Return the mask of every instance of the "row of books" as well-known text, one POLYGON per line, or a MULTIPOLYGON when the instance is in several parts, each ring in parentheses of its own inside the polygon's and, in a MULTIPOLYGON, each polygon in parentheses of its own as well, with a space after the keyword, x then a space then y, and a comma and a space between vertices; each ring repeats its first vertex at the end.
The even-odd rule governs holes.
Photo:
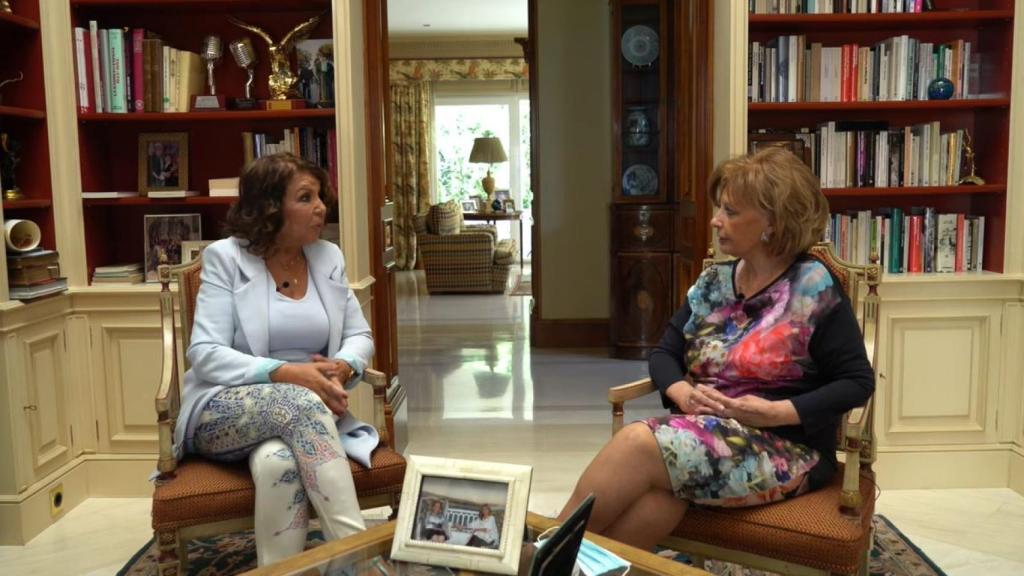
POLYGON ((766 43, 750 42, 748 49, 748 100, 752 102, 832 102, 922 100, 928 99, 928 87, 931 81, 940 77, 950 79, 954 86, 952 98, 970 98, 977 83, 978 64, 976 54, 972 55, 972 43, 961 39, 942 44, 921 41, 907 35, 895 36, 869 47, 852 44, 828 47, 816 41, 808 45, 804 34, 777 37, 766 43))
POLYGON ((336 145, 336 134, 334 129, 310 127, 292 127, 276 133, 268 133, 244 131, 241 133, 243 149, 243 160, 246 165, 253 160, 267 155, 282 152, 288 152, 301 157, 326 170, 332 183, 337 183, 337 172, 335 155, 336 145))
POLYGON ((883 272, 894 273, 927 273, 976 272, 984 269, 984 249, 985 217, 953 213, 939 214, 933 207, 913 207, 908 211, 898 208, 884 208, 833 214, 826 229, 825 240, 830 241, 839 257, 852 262, 862 264, 868 263, 872 254, 878 254, 883 272))
POLYGON ((81 113, 184 112, 189 110, 192 96, 203 92, 205 80, 203 63, 198 53, 177 49, 165 44, 158 35, 141 28, 123 28, 99 29, 95 20, 89 22, 89 28, 74 27, 75 66, 78 106, 81 113))
MULTIPOLYGON (((824 188, 867 187, 949 186, 957 185, 961 177, 965 138, 963 129, 943 133, 938 121, 890 129, 886 122, 828 121, 814 131, 803 131, 793 134, 810 149, 805 157, 824 188)), ((753 135, 751 141, 759 136, 753 135)))
POLYGON ((862 14, 871 13, 919 13, 923 11, 932 9, 932 0, 748 0, 748 10, 755 14, 821 14, 844 13, 862 14))
POLYGON ((132 263, 118 264, 106 266, 99 266, 95 268, 92 280, 93 284, 141 283, 144 279, 143 265, 140 261, 139 263, 132 263))
POLYGON ((67 289, 67 280, 60 275, 59 258, 58 252, 40 248, 26 252, 8 253, 7 258, 9 289, 9 298, 17 300, 29 300, 52 294, 62 292, 67 289))

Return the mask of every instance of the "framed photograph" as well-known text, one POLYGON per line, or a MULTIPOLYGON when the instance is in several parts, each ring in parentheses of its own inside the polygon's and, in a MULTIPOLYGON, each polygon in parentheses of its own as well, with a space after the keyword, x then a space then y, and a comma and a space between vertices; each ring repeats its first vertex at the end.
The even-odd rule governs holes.
POLYGON ((190 241, 198 241, 202 238, 201 229, 201 214, 161 214, 161 215, 144 215, 144 226, 145 282, 158 282, 157 269, 160 264, 176 265, 182 263, 183 259, 182 249, 183 243, 190 241))
POLYGON ((805 142, 793 134, 787 133, 752 133, 748 135, 748 153, 752 154, 768 146, 777 146, 788 150, 804 161, 810 167, 812 166, 811 151, 809 147, 805 146, 805 142))
POLYGON ((185 264, 194 260, 201 254, 205 247, 214 242, 213 240, 200 240, 196 241, 189 240, 181 242, 181 264, 185 264))
POLYGON ((478 208, 477 198, 472 198, 468 199, 465 199, 461 201, 462 208, 463 212, 477 212, 478 208))
POLYGON ((152 191, 172 191, 187 190, 189 181, 188 150, 188 134, 183 132, 177 133, 143 133, 139 135, 138 154, 138 188, 141 197, 152 191))
POLYGON ((300 94, 311 106, 322 107, 329 107, 334 105, 334 68, 333 39, 312 39, 302 40, 296 43, 296 51, 298 66, 298 80, 296 87, 300 94))
POLYGON ((394 242, 394 202, 387 202, 381 209, 381 217, 383 233, 383 263, 386 268, 392 268, 396 261, 396 248, 394 242))
POLYGON ((515 205, 515 201, 512 199, 504 199, 502 202, 502 208, 504 212, 510 213, 514 213, 516 210, 515 205))
POLYGON ((491 573, 516 574, 519 564, 532 471, 531 466, 417 456, 409 456, 391 554, 394 559, 491 573))

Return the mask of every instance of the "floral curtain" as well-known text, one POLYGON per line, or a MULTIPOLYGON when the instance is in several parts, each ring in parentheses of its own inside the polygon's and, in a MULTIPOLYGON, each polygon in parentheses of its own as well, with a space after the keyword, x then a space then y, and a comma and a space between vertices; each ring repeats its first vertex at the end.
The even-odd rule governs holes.
POLYGON ((522 58, 473 58, 469 59, 432 59, 392 60, 390 64, 390 83, 425 81, 486 80, 510 80, 525 79, 529 78, 527 62, 522 58))
POLYGON ((392 143, 394 158, 393 182, 396 208, 395 225, 396 264, 399 269, 410 271, 416 264, 416 237, 414 219, 417 214, 426 213, 430 205, 430 147, 431 87, 429 82, 406 82, 391 85, 392 143))

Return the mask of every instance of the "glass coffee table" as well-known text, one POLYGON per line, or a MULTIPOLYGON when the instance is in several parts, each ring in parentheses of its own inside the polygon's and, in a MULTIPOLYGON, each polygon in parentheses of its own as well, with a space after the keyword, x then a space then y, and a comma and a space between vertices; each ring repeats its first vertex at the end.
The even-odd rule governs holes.
MULTIPOLYGON (((275 564, 244 573, 249 576, 319 576, 321 568, 334 561, 340 565, 354 565, 359 576, 422 576, 446 574, 467 575, 478 573, 454 568, 442 568, 389 560, 396 522, 392 521, 369 528, 364 532, 339 540, 331 541, 275 564)), ((632 564, 629 574, 644 576, 710 576, 707 572, 588 532, 586 537, 595 543, 613 552, 632 564)), ((545 530, 557 525, 555 520, 529 512, 526 521, 530 542, 545 530)), ((533 546, 525 543, 520 562, 520 574, 528 574, 533 546)))

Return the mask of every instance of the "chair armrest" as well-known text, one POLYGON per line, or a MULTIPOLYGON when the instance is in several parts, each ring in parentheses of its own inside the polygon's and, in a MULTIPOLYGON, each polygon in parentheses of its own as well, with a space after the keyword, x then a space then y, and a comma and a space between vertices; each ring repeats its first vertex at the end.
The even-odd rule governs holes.
POLYGON ((387 420, 388 412, 387 390, 388 384, 385 374, 370 368, 366 368, 363 374, 363 381, 371 385, 373 392, 373 425, 377 430, 380 437, 381 444, 394 449, 391 436, 391 430, 387 420))
POLYGON ((840 512, 846 516, 859 518, 863 504, 860 489, 860 476, 862 464, 862 451, 864 447, 866 427, 870 425, 869 415, 872 407, 873 397, 869 397, 865 405, 851 410, 845 415, 842 423, 843 431, 842 449, 845 454, 845 463, 843 475, 843 484, 840 499, 840 512))
POLYGON ((161 339, 162 358, 159 384, 155 400, 157 416, 159 454, 157 468, 161 476, 173 473, 176 468, 177 462, 173 452, 173 435, 180 405, 180 393, 176 349, 176 337, 174 327, 174 299, 169 287, 171 279, 170 267, 162 264, 158 270, 159 279, 162 285, 160 295, 161 339))
POLYGON ((612 407, 612 429, 613 435, 623 427, 624 407, 624 402, 642 397, 648 394, 658 391, 649 377, 639 380, 622 385, 610 388, 608 392, 608 400, 612 407))

